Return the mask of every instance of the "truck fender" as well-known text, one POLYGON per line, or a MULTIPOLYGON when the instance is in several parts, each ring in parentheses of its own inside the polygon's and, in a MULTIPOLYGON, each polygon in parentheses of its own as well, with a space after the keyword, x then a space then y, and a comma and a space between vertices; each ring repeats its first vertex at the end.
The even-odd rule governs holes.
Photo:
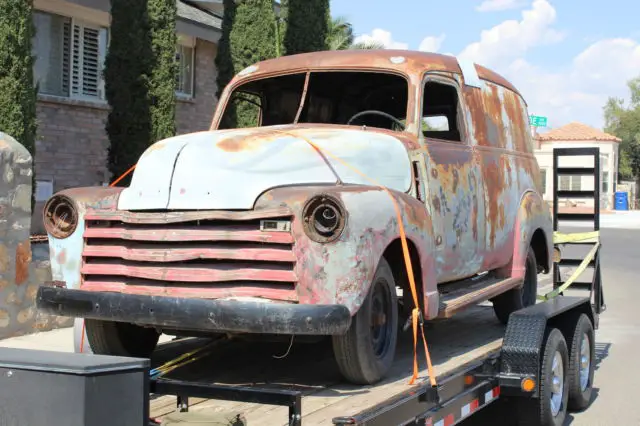
POLYGON ((527 253, 536 232, 541 233, 545 240, 544 249, 545 259, 537 259, 538 263, 544 262, 544 269, 549 271, 553 242, 553 236, 551 215, 550 210, 548 205, 536 191, 527 191, 521 199, 515 224, 514 231, 513 255, 510 263, 506 268, 507 275, 516 278, 523 278, 525 273, 525 269, 527 253))

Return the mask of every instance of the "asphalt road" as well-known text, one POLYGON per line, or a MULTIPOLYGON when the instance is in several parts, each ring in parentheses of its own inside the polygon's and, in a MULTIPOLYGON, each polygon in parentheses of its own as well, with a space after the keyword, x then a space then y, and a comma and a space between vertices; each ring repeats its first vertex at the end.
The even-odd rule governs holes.
MULTIPOLYGON (((637 399, 638 391, 637 387, 640 381, 640 284, 637 280, 640 270, 640 229, 605 229, 601 231, 602 251, 602 268, 604 292, 607 309, 600 317, 600 328, 596 332, 596 355, 597 359, 594 383, 594 394, 591 406, 582 413, 570 413, 564 425, 583 426, 640 425, 640 404, 637 399)), ((477 414, 477 418, 464 421, 461 426, 478 426, 482 425, 503 426, 511 425, 508 407, 497 404, 477 414)), ((580 232, 580 229, 573 228, 564 232, 580 232)))

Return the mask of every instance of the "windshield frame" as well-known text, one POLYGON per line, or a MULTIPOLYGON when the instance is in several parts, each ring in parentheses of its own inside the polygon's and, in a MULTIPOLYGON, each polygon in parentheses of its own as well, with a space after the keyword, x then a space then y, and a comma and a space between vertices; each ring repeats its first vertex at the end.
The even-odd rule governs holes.
MULTIPOLYGON (((307 85, 310 74, 315 73, 347 72, 360 73, 377 73, 397 76, 403 78, 407 84, 407 101, 405 119, 405 130, 398 130, 399 133, 408 133, 413 134, 413 128, 415 124, 416 98, 415 83, 411 77, 407 74, 394 69, 365 67, 361 68, 347 67, 343 68, 339 67, 325 68, 313 67, 315 68, 303 68, 293 69, 277 72, 272 72, 245 76, 241 77, 237 76, 225 87, 216 106, 210 129, 211 130, 218 130, 224 113, 231 98, 231 94, 239 87, 246 84, 254 81, 277 77, 299 74, 304 75, 305 79, 305 84, 299 106, 301 108, 303 107, 308 95, 307 90, 307 85)), ((306 125, 313 124, 320 124, 334 126, 345 126, 345 124, 325 123, 302 123, 306 125)), ((360 127, 362 126, 352 124, 347 127, 360 127)), ((298 123, 292 122, 285 125, 294 125, 298 123)))

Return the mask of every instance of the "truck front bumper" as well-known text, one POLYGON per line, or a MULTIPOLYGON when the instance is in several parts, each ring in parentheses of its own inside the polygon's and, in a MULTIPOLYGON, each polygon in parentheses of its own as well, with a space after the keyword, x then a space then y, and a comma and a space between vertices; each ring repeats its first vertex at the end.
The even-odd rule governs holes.
POLYGON ((54 315, 132 323, 170 329, 240 333, 315 335, 337 335, 346 333, 351 323, 350 311, 343 305, 317 305, 227 300, 221 299, 215 300, 126 294, 109 292, 95 292, 45 286, 39 288, 36 300, 37 308, 42 312, 54 315))

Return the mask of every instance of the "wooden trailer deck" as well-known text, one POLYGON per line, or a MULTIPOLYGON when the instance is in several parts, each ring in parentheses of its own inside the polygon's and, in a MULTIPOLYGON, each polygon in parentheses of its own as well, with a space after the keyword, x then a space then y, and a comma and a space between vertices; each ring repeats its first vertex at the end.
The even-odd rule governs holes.
MULTIPOLYGON (((294 343, 288 355, 280 360, 273 357, 285 355, 290 342, 266 343, 238 341, 223 342, 217 351, 205 358, 170 373, 165 377, 196 382, 298 390, 303 393, 302 404, 302 425, 330 425, 333 417, 352 415, 380 403, 409 388, 408 382, 412 372, 412 335, 410 330, 400 335, 395 363, 388 378, 377 385, 364 387, 347 384, 342 381, 332 356, 330 338, 318 343, 294 343)), ((439 379, 452 375, 468 364, 485 358, 497 352, 501 345, 505 327, 498 322, 490 305, 476 306, 449 319, 427 324, 426 335, 435 371, 439 379)), ((244 414, 250 426, 287 424, 288 409, 284 407, 190 398, 190 410, 232 411, 244 414)), ((162 345, 153 364, 165 362, 201 343, 195 340, 180 343, 176 342, 162 345)), ((169 396, 152 397, 150 416, 159 419, 175 410, 176 398, 169 396)), ((419 360, 422 370, 421 379, 427 378, 423 349, 419 353, 419 360)))

